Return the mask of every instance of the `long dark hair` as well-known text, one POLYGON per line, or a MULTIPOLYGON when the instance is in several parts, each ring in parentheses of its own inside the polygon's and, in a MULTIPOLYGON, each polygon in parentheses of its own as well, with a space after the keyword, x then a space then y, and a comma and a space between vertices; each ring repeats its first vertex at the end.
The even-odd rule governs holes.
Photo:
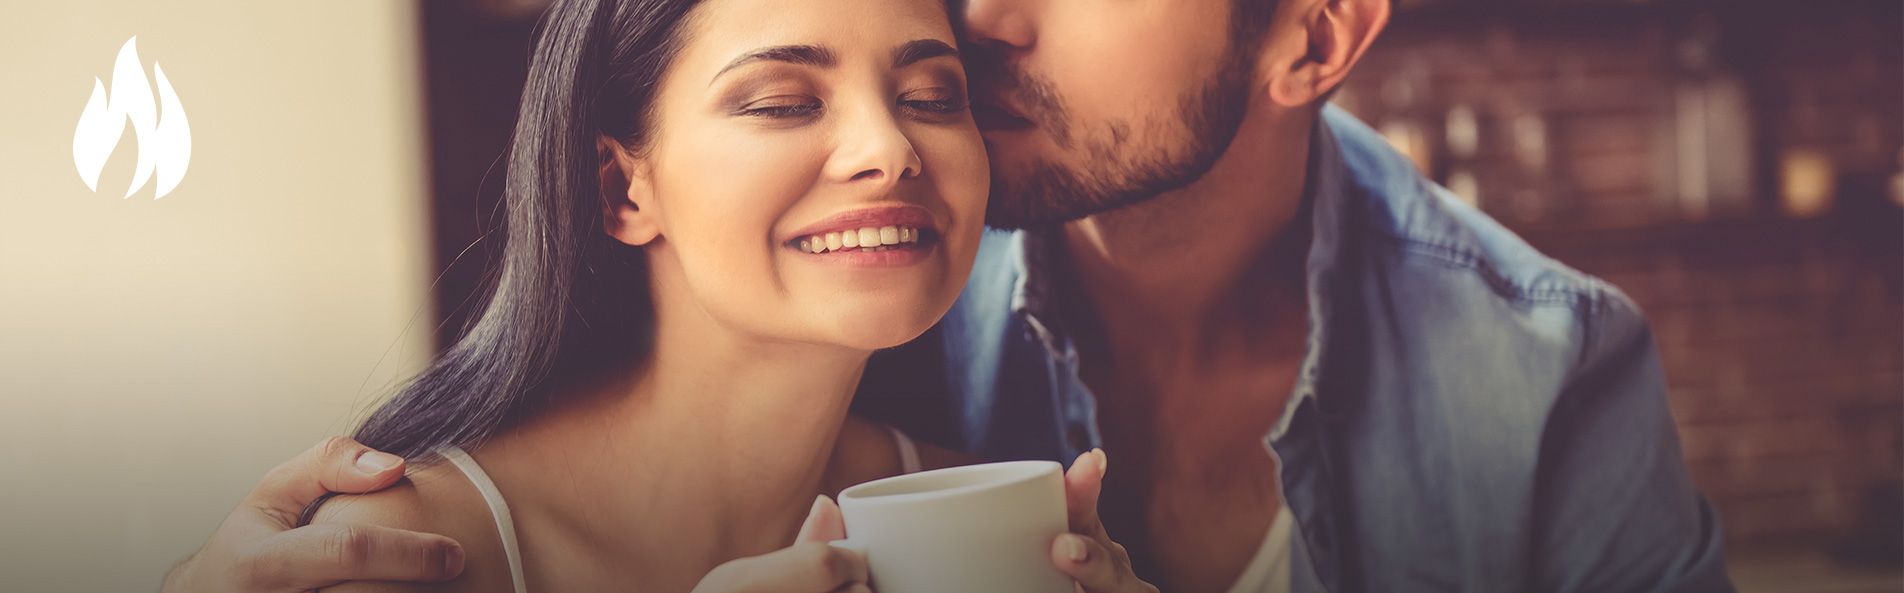
POLYGON ((353 437, 368 446, 412 459, 429 459, 440 446, 470 447, 533 410, 549 387, 547 379, 633 356, 647 346, 651 330, 646 267, 641 251, 610 238, 604 230, 598 138, 605 135, 633 148, 645 143, 653 122, 650 106, 662 76, 679 48, 682 26, 699 0, 558 0, 540 20, 507 161, 501 252, 489 271, 481 307, 459 339, 394 396, 369 415, 353 437))

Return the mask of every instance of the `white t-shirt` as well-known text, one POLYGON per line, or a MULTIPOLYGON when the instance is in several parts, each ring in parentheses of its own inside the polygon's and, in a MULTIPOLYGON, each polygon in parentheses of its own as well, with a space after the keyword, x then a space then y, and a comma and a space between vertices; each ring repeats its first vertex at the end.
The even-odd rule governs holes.
POLYGON ((1228 589, 1228 593, 1288 593, 1291 588, 1290 559, 1290 545, 1294 524, 1293 515, 1286 504, 1280 507, 1255 555, 1247 565, 1234 584, 1228 589))

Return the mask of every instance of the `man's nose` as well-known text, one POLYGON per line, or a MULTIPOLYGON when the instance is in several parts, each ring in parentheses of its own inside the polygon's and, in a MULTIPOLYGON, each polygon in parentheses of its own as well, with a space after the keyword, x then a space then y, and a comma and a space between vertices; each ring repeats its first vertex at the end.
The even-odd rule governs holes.
POLYGON ((1043 0, 966 0, 964 8, 966 35, 968 40, 978 45, 999 45, 1017 49, 1031 48, 1036 42, 1036 24, 1033 16, 1043 0))

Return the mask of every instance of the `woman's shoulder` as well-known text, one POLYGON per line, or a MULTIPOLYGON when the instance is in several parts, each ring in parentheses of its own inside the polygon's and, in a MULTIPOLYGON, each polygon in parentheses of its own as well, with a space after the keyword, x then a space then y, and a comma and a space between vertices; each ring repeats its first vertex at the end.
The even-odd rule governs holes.
POLYGON ((440 534, 455 540, 462 546, 465 555, 464 572, 456 579, 445 583, 419 584, 388 582, 353 582, 323 589, 326 593, 413 593, 420 592, 513 593, 510 570, 495 520, 484 498, 465 474, 446 460, 417 466, 393 486, 380 491, 358 495, 338 495, 323 504, 312 517, 311 525, 370 526, 440 534))
POLYGON ((906 439, 922 470, 927 470, 976 463, 978 458, 906 437, 887 425, 856 416, 848 416, 843 424, 830 459, 824 487, 831 496, 852 485, 901 474, 905 465, 899 439, 906 439))

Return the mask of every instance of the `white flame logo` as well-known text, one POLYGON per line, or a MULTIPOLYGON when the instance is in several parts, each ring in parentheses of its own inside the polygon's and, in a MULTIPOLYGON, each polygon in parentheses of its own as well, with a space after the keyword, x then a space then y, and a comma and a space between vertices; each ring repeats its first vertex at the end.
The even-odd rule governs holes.
POLYGON ((155 200, 166 196, 180 183, 187 169, 191 153, 191 141, 188 122, 177 95, 163 71, 155 61, 152 68, 157 85, 157 108, 151 87, 135 48, 136 36, 127 41, 119 51, 113 71, 111 93, 97 77, 92 94, 82 113, 74 134, 73 155, 76 168, 89 189, 95 192, 103 168, 122 138, 127 120, 131 123, 137 143, 138 157, 133 181, 125 196, 129 197, 144 187, 156 171, 157 185, 155 200))

